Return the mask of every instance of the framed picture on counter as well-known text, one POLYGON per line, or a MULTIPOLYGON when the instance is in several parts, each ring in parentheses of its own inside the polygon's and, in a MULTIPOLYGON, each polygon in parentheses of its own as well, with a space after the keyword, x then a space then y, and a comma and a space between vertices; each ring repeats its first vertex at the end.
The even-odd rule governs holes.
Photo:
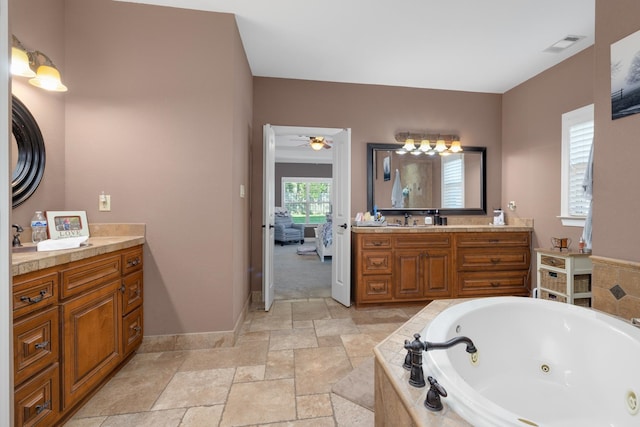
POLYGON ((50 239, 58 239, 85 236, 89 237, 89 226, 86 215, 86 211, 46 211, 45 215, 46 215, 48 231, 50 239))

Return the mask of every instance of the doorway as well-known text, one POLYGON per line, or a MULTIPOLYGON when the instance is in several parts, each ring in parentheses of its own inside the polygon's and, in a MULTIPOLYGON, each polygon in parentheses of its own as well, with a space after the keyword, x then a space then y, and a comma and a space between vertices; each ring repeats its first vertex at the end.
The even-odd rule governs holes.
POLYGON ((350 243, 344 239, 349 230, 350 204, 350 129, 320 128, 264 125, 265 152, 263 213, 265 226, 263 270, 263 293, 267 312, 274 299, 288 299, 326 297, 331 296, 345 306, 350 306, 350 289, 349 274, 344 274, 350 271, 350 243), (282 246, 280 242, 275 242, 273 230, 277 212, 286 211, 296 223, 304 225, 304 242, 288 242, 282 246), (334 225, 334 217, 340 220, 339 226, 334 225))

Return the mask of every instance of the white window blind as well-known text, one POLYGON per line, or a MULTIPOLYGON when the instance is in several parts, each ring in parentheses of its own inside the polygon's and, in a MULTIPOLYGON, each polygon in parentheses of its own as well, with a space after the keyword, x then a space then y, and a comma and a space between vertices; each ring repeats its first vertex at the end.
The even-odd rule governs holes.
POLYGON ((589 105, 562 115, 562 167, 561 216, 564 225, 583 226, 589 204, 584 195, 583 180, 587 167, 594 134, 593 105, 589 105))
POLYGON ((442 157, 442 208, 464 208, 464 165, 462 155, 458 154, 453 154, 442 157))

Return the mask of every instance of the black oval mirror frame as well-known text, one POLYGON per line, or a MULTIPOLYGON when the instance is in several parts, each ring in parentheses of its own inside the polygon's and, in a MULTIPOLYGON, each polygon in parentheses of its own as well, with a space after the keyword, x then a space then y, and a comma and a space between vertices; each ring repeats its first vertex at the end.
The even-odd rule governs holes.
POLYGON ((12 177, 12 205, 14 209, 25 201, 35 192, 41 181, 44 173, 45 165, 45 149, 43 137, 36 121, 30 112, 22 102, 16 97, 12 95, 12 132, 17 144, 18 153, 17 162, 12 177))

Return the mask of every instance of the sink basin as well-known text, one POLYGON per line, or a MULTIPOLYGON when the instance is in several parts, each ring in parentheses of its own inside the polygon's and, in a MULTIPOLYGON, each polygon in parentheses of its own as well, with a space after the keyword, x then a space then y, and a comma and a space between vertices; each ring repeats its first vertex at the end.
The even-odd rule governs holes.
POLYGON ((15 253, 19 253, 36 252, 37 250, 37 246, 35 245, 31 245, 27 246, 18 246, 12 247, 12 252, 15 253))

